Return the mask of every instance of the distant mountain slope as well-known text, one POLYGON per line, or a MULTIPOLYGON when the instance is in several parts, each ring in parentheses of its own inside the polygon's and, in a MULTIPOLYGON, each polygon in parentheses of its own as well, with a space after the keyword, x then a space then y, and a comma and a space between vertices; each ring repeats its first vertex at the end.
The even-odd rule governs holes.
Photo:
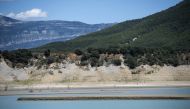
POLYGON ((93 25, 75 21, 63 21, 59 20, 45 21, 21 21, 13 19, 8 17, 2 16, 0 16, 0 50, 8 49, 10 50, 20 48, 29 48, 36 47, 49 42, 59 41, 63 41, 71 39, 81 35, 83 35, 103 29, 113 25, 114 24, 93 24, 93 25))
POLYGON ((14 19, 0 15, 0 25, 3 26, 1 25, 6 25, 12 23, 19 22, 19 20, 14 19))
POLYGON ((35 49, 37 51, 48 49, 50 49, 56 51, 68 51, 80 48, 82 49, 90 47, 106 47, 110 46, 115 45, 123 46, 128 45, 136 47, 157 48, 164 47, 179 49, 190 49, 190 2, 189 0, 185 0, 180 3, 168 9, 141 19, 126 21, 113 26, 107 29, 90 34, 82 36, 72 40, 64 42, 57 42, 48 44, 35 49))

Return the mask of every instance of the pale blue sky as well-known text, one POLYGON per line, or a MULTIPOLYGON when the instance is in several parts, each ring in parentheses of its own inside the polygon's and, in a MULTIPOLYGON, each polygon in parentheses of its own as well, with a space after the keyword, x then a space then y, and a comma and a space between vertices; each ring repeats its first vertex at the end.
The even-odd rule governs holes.
POLYGON ((92 24, 99 23, 108 23, 119 22, 132 19, 136 19, 141 18, 160 11, 168 8, 175 5, 181 1, 183 0, 0 0, 0 13, 4 15, 8 15, 18 19, 25 20, 60 20, 75 21, 79 21, 92 24), (37 12, 33 10, 34 11, 30 11, 33 9, 38 9, 37 12))

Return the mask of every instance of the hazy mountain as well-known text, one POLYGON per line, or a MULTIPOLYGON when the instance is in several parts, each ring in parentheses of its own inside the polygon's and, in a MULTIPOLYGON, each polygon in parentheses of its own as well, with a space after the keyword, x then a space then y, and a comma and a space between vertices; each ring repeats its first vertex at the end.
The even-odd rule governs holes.
POLYGON ((108 27, 114 25, 112 24, 93 24, 93 25, 75 21, 63 21, 59 20, 45 21, 21 21, 13 19, 8 17, 2 16, 0 16, 0 47, 1 51, 6 49, 11 50, 19 48, 29 48, 36 47, 49 42, 59 41, 63 41, 71 39, 76 37, 82 35, 100 30, 108 27))
POLYGON ((12 23, 19 22, 19 20, 14 19, 0 15, 0 23, 1 27, 3 24, 4 26, 8 25, 12 23))
POLYGON ((80 48, 82 49, 90 47, 106 47, 115 45, 124 46, 142 47, 149 48, 157 48, 164 47, 178 49, 190 49, 190 2, 189 0, 185 0, 174 6, 168 9, 157 13, 146 17, 141 19, 132 20, 123 22, 113 26, 107 29, 90 34, 78 37, 78 38, 69 41, 63 42, 59 42, 51 43, 41 47, 34 49, 37 50, 42 50, 46 49, 68 51, 80 48))

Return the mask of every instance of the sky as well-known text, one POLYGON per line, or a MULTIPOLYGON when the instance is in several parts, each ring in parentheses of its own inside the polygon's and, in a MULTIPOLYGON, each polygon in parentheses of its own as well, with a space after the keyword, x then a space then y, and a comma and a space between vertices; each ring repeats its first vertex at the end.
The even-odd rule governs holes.
POLYGON ((21 20, 27 20, 25 21, 36 20, 57 20, 76 21, 80 21, 86 23, 92 24, 103 23, 113 23, 120 22, 128 20, 142 18, 144 17, 166 9, 177 4, 178 3, 183 0, 0 0, 0 14, 6 16, 21 20))

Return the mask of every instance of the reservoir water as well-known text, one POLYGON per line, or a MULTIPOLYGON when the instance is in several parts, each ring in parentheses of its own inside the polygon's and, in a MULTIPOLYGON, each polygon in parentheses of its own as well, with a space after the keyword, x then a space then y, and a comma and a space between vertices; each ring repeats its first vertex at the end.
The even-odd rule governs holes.
MULTIPOLYGON (((85 100, 67 101, 17 101, 17 98, 22 96, 35 96, 33 95, 18 95, 14 96, 0 96, 0 109, 190 109, 190 100, 85 100)), ((126 89, 123 91, 128 92, 129 90, 129 95, 143 94, 143 92, 147 95, 156 95, 156 93, 159 95, 186 95, 190 96, 190 88, 184 87, 186 88, 180 87, 182 88, 142 88, 126 89)), ((65 96, 67 94, 60 94, 60 93, 55 95, 55 96, 59 96, 61 95, 65 96)), ((42 96, 40 95, 34 95, 37 96, 42 96)), ((45 96, 50 96, 48 95, 42 95, 45 96)))

